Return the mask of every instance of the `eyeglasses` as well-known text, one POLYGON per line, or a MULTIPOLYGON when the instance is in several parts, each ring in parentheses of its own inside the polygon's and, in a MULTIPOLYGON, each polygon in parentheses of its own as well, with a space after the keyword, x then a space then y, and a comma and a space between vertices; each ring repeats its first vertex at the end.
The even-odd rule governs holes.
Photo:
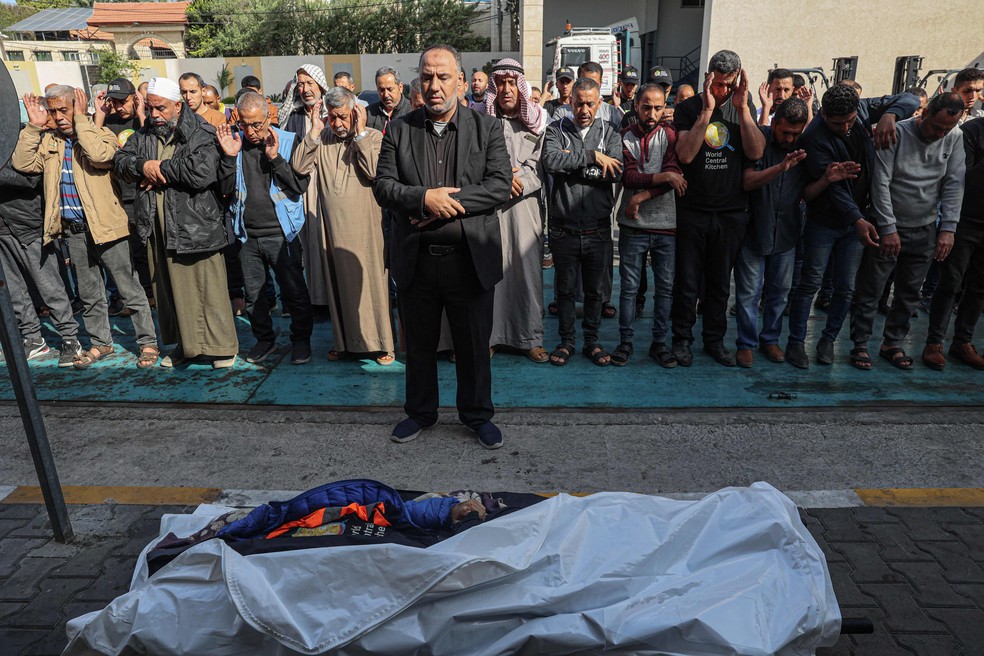
POLYGON ((242 121, 237 122, 238 126, 245 131, 247 130, 251 130, 255 132, 259 132, 265 127, 269 120, 269 118, 261 122, 253 123, 245 123, 242 121))

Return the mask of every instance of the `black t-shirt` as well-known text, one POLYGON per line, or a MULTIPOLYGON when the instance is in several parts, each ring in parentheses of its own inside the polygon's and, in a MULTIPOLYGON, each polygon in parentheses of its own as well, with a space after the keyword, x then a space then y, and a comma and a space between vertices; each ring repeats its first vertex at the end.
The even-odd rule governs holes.
POLYGON ((243 174, 247 191, 244 205, 243 218, 248 237, 264 237, 282 234, 282 230, 270 192, 272 176, 272 166, 264 151, 264 144, 254 145, 243 139, 242 158, 243 174))
MULTIPOLYGON (((131 120, 122 120, 117 114, 113 113, 106 117, 104 127, 108 129, 117 136, 119 146, 121 149, 132 134, 142 127, 141 126, 135 115, 131 120)), ((121 200, 129 215, 132 211, 132 207, 130 207, 135 200, 137 189, 139 183, 128 184, 118 180, 114 175, 114 181, 119 188, 121 200)))
MULTIPOLYGON (((129 130, 135 131, 140 129, 141 125, 136 116, 128 120, 122 120, 116 113, 108 115, 103 125, 119 137, 124 131, 129 130)), ((130 135, 124 135, 128 137, 130 135)))
MULTIPOLYGON (((729 99, 721 106, 716 106, 712 115, 699 151, 690 164, 680 164, 688 185, 687 193, 677 201, 680 205, 691 209, 712 212, 742 210, 747 207, 747 195, 742 186, 743 170, 745 160, 740 129, 740 115, 729 99)), ((674 110, 674 125, 678 132, 690 130, 698 120, 703 109, 703 101, 700 95, 695 95, 676 106, 674 110)))

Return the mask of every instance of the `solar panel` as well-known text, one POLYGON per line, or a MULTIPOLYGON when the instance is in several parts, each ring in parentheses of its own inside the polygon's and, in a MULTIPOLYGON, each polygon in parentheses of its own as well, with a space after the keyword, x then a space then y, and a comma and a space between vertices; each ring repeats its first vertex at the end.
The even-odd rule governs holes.
POLYGON ((48 9, 39 12, 4 29, 5 32, 51 32, 87 29, 87 21, 93 14, 93 8, 78 7, 74 8, 48 9))

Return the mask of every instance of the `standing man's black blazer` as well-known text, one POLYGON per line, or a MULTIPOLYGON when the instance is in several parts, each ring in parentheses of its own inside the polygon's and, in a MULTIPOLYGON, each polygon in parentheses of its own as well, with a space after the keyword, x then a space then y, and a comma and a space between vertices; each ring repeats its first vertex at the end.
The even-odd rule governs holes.
MULTIPOLYGON (((453 186, 462 190, 453 195, 468 213, 454 219, 462 221, 462 226, 478 279, 484 289, 490 289, 503 277, 501 238, 496 209, 508 201, 512 183, 512 171, 501 125, 497 119, 462 106, 458 106, 457 169, 453 186)), ((393 213, 388 245, 390 271, 399 288, 406 289, 413 280, 421 232, 410 223, 411 219, 420 219, 426 187, 423 182, 427 168, 426 155, 426 110, 422 107, 392 122, 383 139, 374 188, 375 197, 381 206, 393 213)))

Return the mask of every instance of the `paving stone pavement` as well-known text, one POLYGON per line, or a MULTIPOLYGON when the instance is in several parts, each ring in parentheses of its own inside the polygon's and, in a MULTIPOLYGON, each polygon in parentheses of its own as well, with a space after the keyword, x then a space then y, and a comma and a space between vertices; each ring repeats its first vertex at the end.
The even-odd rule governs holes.
MULTIPOLYGON (((835 590, 844 618, 868 618, 876 627, 872 635, 843 636, 834 647, 818 651, 818 656, 850 656, 859 655, 978 656, 984 652, 984 508, 859 508, 801 510, 801 517, 827 556, 835 590)), ((191 512, 191 508, 172 506, 74 506, 69 509, 78 541, 64 546, 49 540, 49 526, 41 505, 0 504, 0 655, 45 656, 59 654, 66 643, 64 627, 66 620, 102 607, 127 589, 138 552, 157 534, 159 517, 166 513, 191 512)))

